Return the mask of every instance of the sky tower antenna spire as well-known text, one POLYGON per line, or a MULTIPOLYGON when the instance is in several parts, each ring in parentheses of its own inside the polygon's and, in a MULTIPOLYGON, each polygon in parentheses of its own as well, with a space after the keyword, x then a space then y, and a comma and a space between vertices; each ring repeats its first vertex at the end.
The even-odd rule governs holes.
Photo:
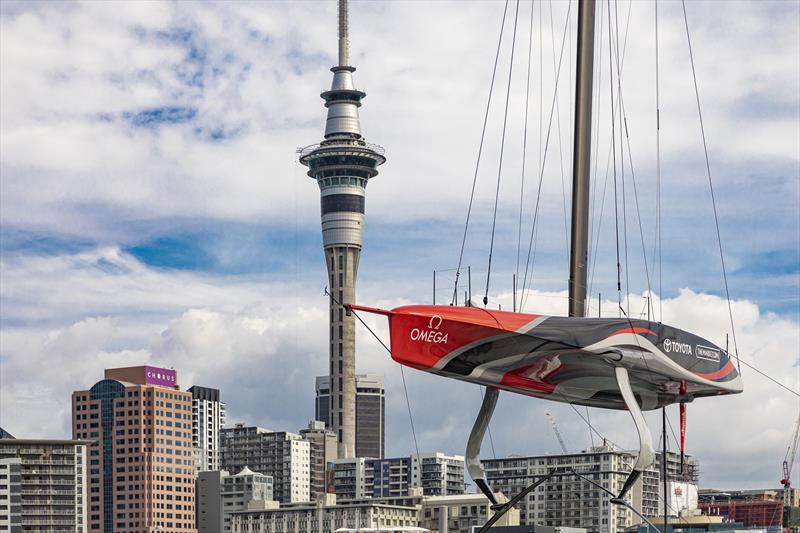
POLYGON ((348 22, 348 0, 339 0, 338 15, 338 66, 348 66, 349 62, 349 45, 348 22))

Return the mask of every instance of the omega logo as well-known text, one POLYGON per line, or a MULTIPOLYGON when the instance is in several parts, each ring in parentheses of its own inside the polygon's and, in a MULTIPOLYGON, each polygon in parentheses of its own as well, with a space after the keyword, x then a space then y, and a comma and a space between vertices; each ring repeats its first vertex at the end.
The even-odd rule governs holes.
POLYGON ((427 329, 423 330, 416 328, 412 329, 410 333, 411 340, 419 342, 425 342, 439 344, 448 343, 448 334, 440 332, 439 329, 442 323, 442 318, 437 315, 433 315, 430 319, 427 329))

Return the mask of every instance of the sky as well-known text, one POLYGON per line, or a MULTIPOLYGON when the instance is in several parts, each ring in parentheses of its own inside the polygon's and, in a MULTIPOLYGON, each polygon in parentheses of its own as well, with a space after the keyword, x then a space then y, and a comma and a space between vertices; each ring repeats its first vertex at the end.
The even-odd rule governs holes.
MULTIPOLYGON (((0 426, 19 437, 67 437, 70 432, 70 392, 91 387, 108 367, 149 364, 176 368, 181 388, 198 385, 220 388, 230 421, 296 432, 313 417, 314 376, 327 371, 327 319, 318 189, 297 160, 297 148, 322 141, 325 113, 319 93, 329 86, 337 52, 335 2, 4 2, 0 3, 0 426)), ((800 3, 784 1, 687 2, 686 10, 708 158, 706 162, 683 12, 677 1, 654 3, 598 3, 593 140, 590 311, 605 316, 642 316, 649 293, 655 317, 724 345, 727 334, 743 359, 797 392, 800 387, 800 3), (711 174, 734 324, 731 328, 708 178, 711 174), (621 292, 617 292, 616 242, 620 242, 621 292), (656 86, 660 112, 656 136, 656 86)), ((355 83, 368 94, 360 111, 364 137, 385 147, 388 161, 367 188, 366 225, 358 285, 358 302, 383 307, 451 300, 504 10, 504 2, 354 2, 350 3, 351 54, 355 83)), ((576 3, 520 2, 514 39, 515 2, 508 3, 462 265, 470 267, 474 300, 488 293, 490 307, 512 307, 512 276, 527 277, 525 311, 566 315, 576 3), (500 181, 491 275, 486 276, 498 174, 500 181), (504 119, 506 126, 502 168, 499 163, 504 119)), ((743 366, 744 394, 696 401, 688 409, 687 451, 701 462, 701 486, 719 488, 776 487, 800 408, 797 397, 743 366)), ((622 448, 634 448, 637 437, 626 413, 589 409, 595 435, 571 406, 503 394, 491 428, 495 455, 557 453, 561 449, 544 413, 553 414, 571 452, 585 449, 605 438, 622 448)), ((478 387, 407 369, 408 395, 420 450, 461 454, 481 397, 478 387)), ((357 370, 386 375, 388 455, 410 454, 414 448, 399 368, 364 328, 357 330, 357 370)), ((388 339, 386 323, 367 317, 378 336, 388 339)), ((676 407, 669 409, 671 450, 678 419, 676 407)), ((661 432, 659 413, 650 414, 654 438, 661 432)))

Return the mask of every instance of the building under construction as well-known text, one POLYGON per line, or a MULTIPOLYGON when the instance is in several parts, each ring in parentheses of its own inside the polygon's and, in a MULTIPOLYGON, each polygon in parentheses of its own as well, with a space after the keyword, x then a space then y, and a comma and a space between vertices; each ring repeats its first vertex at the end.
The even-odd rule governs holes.
POLYGON ((744 527, 798 527, 793 518, 798 512, 792 513, 792 509, 797 509, 798 499, 800 495, 796 489, 786 491, 779 489, 767 489, 765 490, 752 490, 730 491, 706 490, 700 491, 699 498, 699 507, 704 515, 725 517, 727 521, 742 523, 744 527), (784 498, 785 491, 789 493, 790 500, 785 503, 784 498))

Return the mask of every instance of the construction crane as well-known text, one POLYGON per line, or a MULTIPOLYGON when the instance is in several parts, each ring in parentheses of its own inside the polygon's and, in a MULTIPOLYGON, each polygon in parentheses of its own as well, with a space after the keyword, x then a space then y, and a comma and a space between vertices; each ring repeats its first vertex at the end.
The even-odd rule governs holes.
POLYGON ((545 414, 555 434, 564 454, 567 454, 568 452, 565 442, 556 424, 556 421, 553 415, 548 412, 545 414))
POLYGON ((797 455, 798 443, 800 439, 800 416, 798 416, 793 437, 789 447, 787 450, 787 454, 783 463, 783 479, 780 481, 784 488, 784 506, 791 505, 790 499, 791 497, 791 482, 790 478, 793 467, 794 461, 797 455))

